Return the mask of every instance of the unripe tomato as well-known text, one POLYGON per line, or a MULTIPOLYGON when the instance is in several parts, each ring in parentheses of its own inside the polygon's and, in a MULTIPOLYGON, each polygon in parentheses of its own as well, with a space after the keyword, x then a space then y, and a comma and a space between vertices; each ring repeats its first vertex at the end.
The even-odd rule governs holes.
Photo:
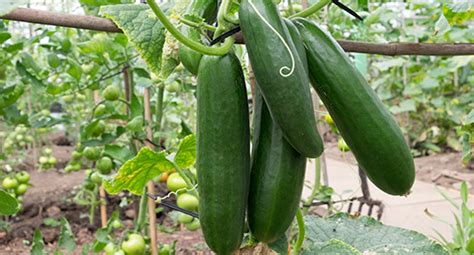
POLYGON ((62 100, 67 104, 69 104, 73 102, 74 98, 72 95, 64 95, 63 97, 62 95, 62 100))
POLYGON ((170 255, 171 253, 171 246, 168 244, 163 244, 158 253, 158 255, 170 255))
POLYGON ((188 187, 187 186, 187 185, 183 178, 178 174, 180 173, 173 173, 171 174, 170 174, 167 180, 167 186, 169 190, 175 192, 180 189, 188 187))
POLYGON ((108 100, 109 101, 115 101, 115 100, 119 99, 120 95, 120 88, 116 86, 112 85, 110 85, 104 89, 103 94, 104 99, 108 100))
POLYGON ((107 109, 106 105, 102 104, 101 104, 97 106, 94 111, 94 114, 96 117, 101 116, 107 113, 107 109))
POLYGON ((165 87, 168 92, 173 93, 180 92, 181 88, 180 84, 178 83, 180 82, 175 81, 171 82, 172 83, 166 85, 166 87, 165 87))
POLYGON ((44 156, 41 156, 39 159, 39 163, 42 164, 47 164, 49 160, 49 158, 44 156))
POLYGON ((87 190, 91 190, 90 191, 94 190, 96 184, 94 183, 90 180, 86 180, 83 185, 85 186, 83 187, 87 190))
POLYGON ((18 181, 20 183, 28 183, 30 179, 30 177, 29 173, 25 171, 22 171, 18 173, 15 176, 15 177, 18 181))
POLYGON ((194 211, 198 209, 199 203, 198 198, 188 193, 184 193, 179 195, 178 196, 177 201, 177 205, 182 208, 190 211, 194 211))
POLYGON ((48 158, 48 164, 53 165, 54 166, 57 162, 56 158, 52 156, 48 158))
POLYGON ((115 247, 113 243, 109 243, 104 247, 105 255, 114 255, 115 253, 115 247))
POLYGON ((101 174, 110 174, 113 166, 113 164, 112 160, 108 157, 103 157, 96 162, 96 167, 101 174))
POLYGON ((128 255, 140 255, 144 254, 145 250, 145 241, 141 235, 137 234, 130 234, 127 241, 124 241, 121 246, 122 250, 128 255))
POLYGON ((112 227, 115 229, 121 228, 122 226, 122 224, 120 220, 117 219, 112 222, 112 227))
POLYGON ((178 222, 185 224, 188 223, 192 222, 194 218, 192 216, 179 212, 178 218, 178 222))
POLYGON ((19 184, 17 180, 15 178, 7 177, 3 180, 2 185, 2 187, 7 190, 9 189, 13 189, 17 188, 19 184))
POLYGON ((99 148, 97 147, 86 147, 84 150, 83 155, 89 160, 94 161, 99 159, 101 155, 101 152, 99 148))
POLYGON ((52 149, 50 148, 46 148, 43 150, 44 154, 49 155, 51 155, 52 151, 52 149))
POLYGON ((74 172, 81 170, 81 166, 80 163, 73 163, 75 164, 70 164, 71 170, 72 171, 76 171, 74 172))
POLYGON ((22 141, 24 138, 24 136, 20 134, 15 137, 16 141, 22 141))
POLYGON ((95 172, 91 174, 90 177, 91 181, 95 183, 100 185, 102 182, 102 177, 97 173, 95 172))
POLYGON ((350 150, 350 149, 348 145, 346 143, 343 138, 339 138, 338 143, 338 149, 343 152, 351 151, 350 150))
POLYGON ((200 221, 198 219, 194 219, 193 221, 187 224, 185 224, 186 229, 190 230, 191 231, 195 231, 200 228, 200 221))
POLYGON ((73 151, 72 154, 72 159, 74 160, 78 160, 82 158, 82 153, 77 151, 73 151))
POLYGON ((20 196, 26 193, 27 189, 28 189, 28 185, 26 184, 20 184, 15 190, 15 194, 18 196, 20 196))
POLYGON ((76 97, 78 101, 83 102, 85 101, 86 97, 85 95, 81 94, 77 94, 76 97))
POLYGON ((102 134, 105 130, 106 126, 105 122, 102 120, 98 121, 97 123, 92 130, 92 135, 94 136, 98 136, 102 135, 102 134))

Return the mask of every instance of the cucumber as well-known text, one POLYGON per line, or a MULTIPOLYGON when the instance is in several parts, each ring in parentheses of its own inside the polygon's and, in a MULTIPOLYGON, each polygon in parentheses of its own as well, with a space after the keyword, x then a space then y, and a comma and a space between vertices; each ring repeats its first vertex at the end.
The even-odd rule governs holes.
POLYGON ((258 240, 266 243, 273 242, 283 235, 291 224, 298 209, 304 182, 305 169, 306 165, 306 158, 297 152, 285 139, 281 130, 276 122, 272 119, 267 107, 257 87, 255 90, 255 106, 252 162, 249 197, 248 200, 248 219, 249 227, 253 236, 258 240))
POLYGON ((199 199, 199 217, 206 242, 211 249, 218 254, 228 254, 239 248, 243 237, 250 173, 250 138, 247 96, 244 77, 239 60, 233 53, 221 57, 215 56, 202 56, 198 74, 197 99, 197 164, 199 199))
POLYGON ((270 0, 242 0, 239 10, 240 24, 256 80, 273 118, 279 125, 283 131, 285 137, 294 148, 304 156, 313 158, 319 156, 323 150, 323 144, 320 136, 316 128, 312 102, 307 74, 293 42, 290 38, 289 32, 282 20, 274 3, 270 0))
POLYGON ((343 138, 349 146, 361 167, 371 181, 379 188, 385 192, 394 195, 406 195, 414 183, 415 173, 413 158, 409 148, 398 125, 377 96, 361 73, 357 70, 338 43, 327 33, 320 28, 315 23, 302 19, 294 19, 302 37, 307 50, 308 66, 313 85, 333 119, 343 138))
MULTIPOLYGON (((208 23, 212 23, 215 21, 217 12, 217 0, 194 0, 191 4, 186 12, 188 14, 202 18, 208 23)), ((180 43, 179 48, 179 57, 181 62, 188 71, 195 75, 197 74, 199 65, 202 55, 202 54, 180 43)), ((202 41, 203 37, 200 30, 183 24, 181 31, 184 35, 186 35, 189 39, 200 42, 202 41)))

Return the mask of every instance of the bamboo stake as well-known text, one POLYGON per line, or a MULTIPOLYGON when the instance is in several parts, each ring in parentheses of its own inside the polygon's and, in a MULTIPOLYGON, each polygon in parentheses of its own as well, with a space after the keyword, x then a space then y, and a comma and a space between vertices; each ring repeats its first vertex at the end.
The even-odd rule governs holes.
MULTIPOLYGON (((152 255, 158 255, 157 246, 157 240, 156 219, 156 215, 155 208, 156 210, 156 205, 154 200, 148 197, 149 226, 149 229, 151 252, 152 255)), ((151 126, 152 120, 151 114, 150 97, 150 89, 146 88, 144 91, 144 109, 145 119, 147 123, 146 129, 147 137, 150 141, 153 141, 153 135, 151 126)), ((148 193, 155 194, 155 187, 153 182, 149 180, 147 187, 148 193)), ((153 149, 154 145, 146 141, 146 146, 153 149)))
MULTIPOLYGON (((101 225, 103 228, 107 226, 107 217, 106 198, 106 193, 103 184, 101 184, 101 186, 99 188, 100 208, 101 225)), ((99 92, 98 90, 94 90, 93 93, 94 101, 96 104, 101 101, 100 100, 99 92)))

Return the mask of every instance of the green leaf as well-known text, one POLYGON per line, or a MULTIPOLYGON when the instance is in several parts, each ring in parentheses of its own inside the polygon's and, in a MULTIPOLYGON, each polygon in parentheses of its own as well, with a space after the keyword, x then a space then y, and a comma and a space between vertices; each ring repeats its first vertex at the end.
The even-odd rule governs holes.
POLYGON ((181 168, 184 169, 193 166, 196 160, 196 139, 194 135, 187 135, 181 142, 179 146, 179 148, 174 158, 175 163, 181 168))
POLYGON ((34 233, 32 247, 30 253, 32 255, 41 255, 45 254, 44 249, 44 243, 41 231, 38 229, 36 229, 34 233))
POLYGON ((17 105, 11 105, 11 106, 3 108, 0 109, 0 115, 4 116, 5 121, 11 125, 25 124, 26 126, 28 123, 28 116, 25 114, 21 114, 20 110, 15 106, 17 105))
POLYGON ((442 13, 435 24, 434 33, 435 35, 440 36, 442 35, 449 30, 450 30, 451 26, 450 26, 448 21, 444 15, 442 13))
POLYGON ((288 254, 288 240, 286 234, 283 234, 280 238, 273 242, 268 244, 268 247, 279 254, 288 254))
POLYGON ((416 108, 415 101, 411 99, 409 99, 402 101, 398 106, 396 105, 390 107, 390 111, 394 114, 402 113, 403 112, 416 111, 416 108))
POLYGON ((19 211, 20 207, 18 201, 12 196, 7 192, 1 189, 0 190, 0 215, 13 215, 19 211))
POLYGON ((470 9, 474 7, 474 2, 471 0, 449 0, 451 1, 447 1, 447 5, 450 10, 454 12, 466 12, 470 10, 470 9))
POLYGON ((9 32, 3 31, 5 32, 0 32, 0 44, 2 44, 6 41, 11 38, 11 34, 9 32))
POLYGON ((448 254, 440 244, 434 242, 425 236, 417 232, 396 227, 386 226, 371 217, 365 216, 355 218, 345 213, 340 213, 328 218, 322 218, 310 215, 305 217, 306 235, 307 239, 305 243, 307 247, 312 247, 319 244, 328 242, 332 239, 336 239, 347 244, 360 252, 367 254, 448 254))
POLYGON ((67 251, 71 253, 75 250, 76 246, 76 244, 72 230, 70 225, 66 218, 62 217, 61 220, 61 229, 59 238, 58 243, 58 247, 67 251))
POLYGON ((463 125, 468 125, 474 123, 474 110, 472 110, 469 112, 470 113, 466 115, 463 122, 463 125))
POLYGON ((362 255, 363 253, 359 251, 352 246, 340 240, 336 239, 329 239, 331 240, 325 242, 319 243, 313 243, 312 246, 306 249, 302 252, 302 255, 319 254, 338 254, 343 255, 341 254, 348 255, 362 255))
POLYGON ((147 5, 128 4, 116 5, 102 6, 99 11, 106 17, 111 19, 124 33, 148 65, 152 71, 158 74, 161 68, 160 68, 164 42, 165 40, 165 30, 163 25, 151 11, 147 5))
POLYGON ((2 16, 9 13, 15 9, 19 6, 26 3, 26 0, 0 0, 0 16, 2 16))
POLYGON ((83 71, 82 68, 78 62, 71 58, 68 58, 67 63, 68 61, 69 67, 67 70, 67 73, 72 77, 78 81, 80 80, 83 71))
POLYGON ((16 69, 20 76, 26 80, 30 81, 32 85, 33 85, 38 88, 43 88, 47 87, 42 83, 42 81, 38 79, 35 75, 31 74, 22 63, 18 61, 17 63, 16 61, 16 69))
POLYGON ((147 182, 160 174, 160 173, 174 169, 173 165, 165 156, 165 152, 156 152, 147 147, 143 147, 140 151, 137 156, 123 164, 118 171, 118 174, 110 181, 105 182, 106 191, 112 194, 116 194, 123 190, 127 190, 134 194, 139 195, 143 194, 143 189, 147 182))
POLYGON ((105 144, 104 154, 122 163, 123 163, 132 158, 134 155, 128 148, 123 146, 112 144, 105 144))

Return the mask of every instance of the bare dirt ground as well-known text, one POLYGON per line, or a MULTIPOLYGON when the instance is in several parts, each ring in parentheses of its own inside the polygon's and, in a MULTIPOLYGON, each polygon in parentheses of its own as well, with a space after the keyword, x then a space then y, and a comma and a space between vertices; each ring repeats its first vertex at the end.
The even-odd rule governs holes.
MULTIPOLYGON (((52 154, 58 159, 57 169, 43 172, 36 171, 31 164, 25 166, 31 175, 31 181, 33 186, 24 197, 23 209, 18 215, 8 219, 11 228, 10 232, 0 232, 0 255, 13 254, 30 254, 32 237, 35 229, 39 228, 42 232, 45 245, 49 253, 53 253, 58 241, 60 229, 45 224, 44 219, 50 218, 58 219, 64 215, 70 223, 78 246, 76 254, 80 254, 81 247, 86 244, 91 244, 95 239, 94 234, 99 225, 99 213, 96 209, 94 224, 90 224, 87 216, 89 208, 85 206, 80 206, 72 201, 74 189, 84 181, 84 170, 77 172, 65 173, 61 170, 67 163, 74 147, 68 146, 60 146, 54 145, 52 154)), ((471 193, 474 193, 474 171, 462 165, 459 152, 433 155, 415 159, 418 180, 436 183, 445 187, 457 189, 461 181, 466 180, 471 184, 471 193)), ((209 254, 200 231, 192 232, 180 227, 169 233, 161 231, 158 235, 159 244, 172 244, 176 239, 177 254, 209 254)), ((354 157, 350 153, 343 153, 338 150, 336 140, 330 137, 325 137, 326 143, 326 157, 350 163, 355 163, 354 157)), ((137 201, 124 208, 120 209, 120 217, 125 226, 132 227, 136 213, 137 201)), ((167 215, 168 208, 158 216, 158 222, 167 229, 174 227, 172 221, 167 215)), ((120 197, 116 196, 109 199, 108 209, 109 213, 118 208, 120 197)), ((120 229, 115 236, 121 236, 120 229)))

